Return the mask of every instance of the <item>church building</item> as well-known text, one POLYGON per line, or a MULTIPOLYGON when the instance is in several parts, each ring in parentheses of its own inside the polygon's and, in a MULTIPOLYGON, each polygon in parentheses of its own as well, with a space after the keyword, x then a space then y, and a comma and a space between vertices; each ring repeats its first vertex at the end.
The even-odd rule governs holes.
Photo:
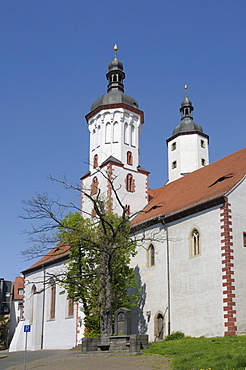
MULTIPOLYGON (((181 331, 190 336, 217 336, 246 334, 246 297, 245 292, 246 270, 246 184, 245 180, 246 168, 246 147, 216 162, 209 164, 209 136, 203 132, 203 128, 193 120, 193 106, 188 96, 186 85, 184 99, 180 106, 181 122, 176 128, 170 128, 171 137, 167 139, 168 161, 168 183, 157 189, 149 189, 148 182, 149 172, 140 165, 139 146, 141 126, 144 122, 144 114, 139 108, 137 100, 124 93, 124 77, 123 64, 118 58, 116 45, 114 59, 109 63, 106 77, 108 81, 107 92, 93 103, 86 119, 90 135, 89 171, 81 178, 82 189, 92 195, 100 191, 100 195, 107 203, 108 209, 116 213, 120 211, 119 206, 109 181, 113 181, 117 194, 131 216, 135 215, 131 223, 132 236, 138 240, 136 256, 132 259, 131 264, 135 271, 140 291, 139 302, 133 310, 132 325, 132 334, 148 334, 150 341, 162 340, 166 335, 174 331, 181 331)), ((60 286, 50 279, 49 286, 43 287, 43 274, 52 274, 59 268, 64 268, 64 261, 68 258, 69 248, 65 246, 57 246, 42 259, 23 272, 25 283, 23 321, 19 323, 10 350, 23 350, 24 340, 23 325, 28 323, 32 325, 32 336, 30 336, 30 349, 70 348, 81 342, 83 335, 83 315, 80 306, 68 301, 66 295, 59 295, 60 286)), ((86 197, 82 197, 81 210, 83 217, 92 217, 94 212, 91 203, 86 197)))

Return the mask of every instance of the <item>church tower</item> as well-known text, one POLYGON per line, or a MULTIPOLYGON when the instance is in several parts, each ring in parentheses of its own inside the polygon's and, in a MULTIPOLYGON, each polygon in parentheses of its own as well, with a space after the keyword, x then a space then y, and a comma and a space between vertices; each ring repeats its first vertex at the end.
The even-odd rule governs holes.
MULTIPOLYGON (((141 126, 144 122, 144 117, 143 112, 139 109, 137 100, 124 93, 124 84, 125 74, 123 70, 123 63, 118 59, 117 52, 118 48, 115 44, 114 51, 114 58, 108 65, 108 72, 106 75, 108 82, 107 93, 102 96, 92 104, 90 111, 86 116, 90 137, 89 172, 82 177, 82 187, 84 191, 91 194, 100 190, 100 196, 106 200, 110 200, 110 209, 114 212, 121 212, 111 188, 108 179, 114 180, 114 186, 120 199, 127 209, 129 213, 134 213, 140 210, 147 204, 148 198, 148 176, 149 172, 142 168, 139 161, 139 142, 141 126)), ((82 212, 86 214, 91 214, 92 203, 86 197, 82 197, 82 212)))
POLYGON ((209 136, 203 133, 202 127, 193 121, 192 111, 194 110, 192 103, 189 99, 187 93, 187 85, 185 85, 186 94, 180 108, 181 116, 181 123, 174 129, 171 137, 167 139, 168 153, 168 172, 169 178, 168 182, 171 182, 185 175, 209 164, 209 154, 208 152, 209 136))

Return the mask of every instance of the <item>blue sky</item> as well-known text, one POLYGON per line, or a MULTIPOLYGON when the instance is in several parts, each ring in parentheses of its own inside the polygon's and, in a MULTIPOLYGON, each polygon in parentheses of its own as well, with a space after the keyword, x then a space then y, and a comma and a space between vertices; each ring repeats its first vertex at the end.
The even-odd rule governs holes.
POLYGON ((47 192, 52 195, 59 194, 66 199, 74 195, 47 180, 46 175, 60 177, 65 174, 70 182, 76 182, 87 171, 89 136, 84 116, 88 113, 92 103, 106 92, 106 79, 107 65, 113 58, 113 46, 116 42, 119 46, 118 57, 124 64, 125 78, 125 92, 138 100, 140 109, 146 114, 141 136, 141 165, 150 171, 150 188, 161 187, 167 180, 167 156, 166 139, 171 136, 173 128, 180 123, 180 104, 184 95, 183 84, 189 85, 188 94, 194 105, 194 121, 202 126, 205 133, 210 136, 210 163, 215 161, 245 146, 245 123, 246 119, 245 104, 245 74, 246 4, 244 0, 233 1, 211 0, 172 1, 160 0, 105 1, 57 0, 0 0, 0 72, 1 76, 0 93, 0 111, 1 133, 0 139, 1 173, 0 191, 1 197, 1 243, 0 276, 11 281, 33 262, 23 261, 20 252, 28 247, 26 235, 22 235, 22 229, 31 229, 31 222, 17 218, 22 212, 22 200, 30 199, 35 193, 47 192))

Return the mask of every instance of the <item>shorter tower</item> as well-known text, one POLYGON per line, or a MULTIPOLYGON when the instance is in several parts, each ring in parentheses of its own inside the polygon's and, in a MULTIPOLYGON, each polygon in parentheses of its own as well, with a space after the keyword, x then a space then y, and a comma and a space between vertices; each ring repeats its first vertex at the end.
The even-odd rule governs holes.
POLYGON ((189 99, 187 93, 187 85, 185 85, 186 94, 180 108, 181 116, 181 123, 174 129, 171 137, 167 139, 168 153, 168 172, 169 178, 168 182, 171 182, 185 175, 209 164, 209 154, 208 152, 209 136, 203 133, 202 127, 193 121, 192 111, 194 110, 192 103, 189 99))
MULTIPOLYGON (((124 93, 124 82, 125 74, 123 70, 123 63, 118 59, 117 52, 118 49, 116 44, 114 48, 115 52, 114 58, 108 65, 108 72, 106 76, 108 83, 107 93, 102 96, 92 104, 90 112, 86 116, 90 137, 89 172, 82 177, 82 189, 86 192, 92 195, 96 195, 100 193, 100 197, 104 200, 108 201, 111 210, 116 213, 121 213, 122 211, 110 184, 110 180, 114 182, 114 187, 117 191, 117 195, 130 214, 135 213, 143 209, 148 201, 148 174, 150 173, 141 167, 139 161, 139 143, 141 127, 143 123, 143 113, 138 107, 138 102, 133 98, 124 93)), ((91 201, 84 195, 82 198, 82 212, 84 216, 93 214, 91 201)))

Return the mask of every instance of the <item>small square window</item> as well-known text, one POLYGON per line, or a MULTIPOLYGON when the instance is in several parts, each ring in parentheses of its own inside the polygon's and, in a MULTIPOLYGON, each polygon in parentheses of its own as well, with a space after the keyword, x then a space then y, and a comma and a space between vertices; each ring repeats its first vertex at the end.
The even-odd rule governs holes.
POLYGON ((23 295, 23 289, 22 288, 18 288, 18 295, 23 295))

